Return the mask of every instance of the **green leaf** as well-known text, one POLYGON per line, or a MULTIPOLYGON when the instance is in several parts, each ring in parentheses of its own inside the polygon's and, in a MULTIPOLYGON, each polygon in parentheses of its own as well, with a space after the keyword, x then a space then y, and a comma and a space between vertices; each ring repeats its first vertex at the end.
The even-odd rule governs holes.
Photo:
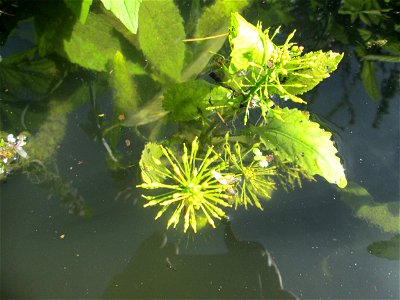
MULTIPOLYGON (((214 4, 204 10, 197 23, 194 37, 203 38, 205 37, 218 35, 226 32, 229 25, 230 17, 232 12, 239 11, 248 5, 248 0, 229 1, 217 0, 214 4)), ((189 64, 182 73, 182 80, 185 81, 195 78, 206 66, 215 53, 218 52, 225 42, 226 37, 219 37, 212 39, 198 42, 195 48, 193 55, 194 59, 189 64)))
POLYGON ((113 64, 113 70, 111 80, 111 85, 113 89, 114 111, 114 115, 118 116, 119 114, 132 113, 137 110, 139 99, 136 88, 136 85, 128 70, 126 62, 124 57, 121 52, 117 51, 114 57, 113 64))
POLYGON ((399 213, 400 204, 398 201, 390 202, 376 202, 366 189, 359 185, 353 182, 349 182, 348 186, 340 191, 341 200, 354 211, 355 216, 362 219, 386 232, 398 233, 400 232, 399 213))
MULTIPOLYGON (((283 85, 286 91, 294 95, 300 95, 312 89, 324 79, 329 77, 329 74, 336 70, 339 63, 343 57, 343 53, 341 54, 330 51, 326 52, 320 51, 315 52, 310 52, 296 59, 291 60, 285 65, 285 69, 289 70, 283 85), (292 72, 290 69, 299 69, 292 72)), ((281 92, 277 91, 278 94, 285 96, 281 92)))
POLYGON ((249 0, 241 0, 233 1, 217 0, 214 4, 204 10, 201 16, 198 20, 194 36, 199 38, 216 35, 227 31, 232 13, 240 11, 244 8, 249 4, 249 0))
POLYGON ((44 58, 36 60, 29 60, 25 57, 16 57, 12 56, 4 59, 0 64, 0 80, 1 84, 4 88, 0 89, 0 97, 2 101, 33 100, 40 100, 48 96, 51 91, 56 88, 61 79, 60 73, 53 61, 44 58))
POLYGON ((171 113, 172 118, 178 121, 185 121, 198 118, 203 110, 209 105, 208 101, 210 93, 215 86, 203 80, 195 80, 177 84, 176 84, 167 90, 164 95, 163 108, 171 113))
POLYGON ((64 3, 68 6, 74 14, 79 20, 82 24, 85 24, 89 11, 90 8, 93 0, 64 0, 64 3))
MULTIPOLYGON (((60 54, 67 57, 72 62, 93 70, 100 71, 108 71, 107 66, 114 56, 117 50, 124 53, 126 57, 135 57, 135 54, 129 50, 131 48, 115 35, 113 27, 103 18, 99 15, 89 13, 85 26, 78 22, 76 22, 69 37, 65 37, 61 36, 63 45, 55 50, 60 54), (123 52, 122 49, 129 49, 123 52)), ((145 72, 140 65, 128 60, 126 63, 131 74, 145 74, 145 72)))
POLYGON ((328 182, 337 184, 341 188, 345 187, 347 183, 343 167, 338 156, 336 156, 337 150, 331 140, 331 133, 321 129, 318 123, 310 121, 308 113, 302 112, 296 109, 282 108, 284 109, 270 109, 267 114, 266 126, 260 127, 253 127, 254 132, 260 135, 261 140, 263 144, 282 160, 286 160, 295 163, 304 169, 311 175, 317 174, 325 178, 328 182), (279 113, 278 118, 275 113, 279 113))
POLYGON ((153 143, 146 144, 141 156, 139 163, 141 170, 141 175, 144 182, 150 184, 154 182, 163 182, 167 175, 161 170, 163 170, 158 163, 163 155, 162 148, 159 144, 153 143))
POLYGON ((275 48, 274 45, 267 35, 262 32, 261 24, 259 23, 256 27, 249 23, 241 16, 237 13, 232 13, 231 17, 231 21, 229 39, 232 51, 230 55, 231 59, 229 70, 230 72, 235 73, 241 70, 246 70, 251 62, 260 65, 264 65, 271 55, 275 48))
POLYGON ((378 241, 371 243, 373 244, 368 245, 367 249, 369 253, 375 256, 385 258, 391 260, 399 260, 400 258, 400 235, 396 234, 391 240, 387 241, 378 241))
POLYGON ((123 54, 121 52, 117 51, 114 57, 113 64, 112 74, 110 77, 110 84, 113 90, 113 105, 114 103, 111 131, 107 132, 111 147, 114 148, 119 142, 121 134, 121 126, 114 126, 121 123, 125 118, 125 116, 133 113, 138 109, 139 97, 137 93, 136 85, 128 70, 123 54), (120 119, 122 115, 124 118, 120 119))
POLYGON ((365 89, 373 101, 375 101, 379 98, 380 92, 379 94, 379 89, 375 74, 375 65, 373 61, 364 60, 363 63, 361 71, 361 79, 363 83, 365 89))
POLYGON ((137 33, 138 25, 139 8, 140 6, 141 0, 101 0, 101 1, 106 9, 111 11, 126 27, 130 31, 135 34, 137 33))
POLYGON ((180 15, 179 10, 172 0, 158 1, 152 1, 146 0, 142 3, 139 15, 140 30, 138 34, 140 46, 144 54, 151 63, 163 73, 176 81, 180 81, 185 52, 185 46, 182 41, 185 37, 182 17, 180 15))

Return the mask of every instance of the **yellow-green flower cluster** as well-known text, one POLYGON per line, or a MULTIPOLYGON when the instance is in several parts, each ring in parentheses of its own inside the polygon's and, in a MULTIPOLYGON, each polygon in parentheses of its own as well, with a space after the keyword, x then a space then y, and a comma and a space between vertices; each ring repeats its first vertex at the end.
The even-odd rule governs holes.
POLYGON ((228 142, 225 143, 225 153, 226 159, 230 164, 230 168, 234 171, 235 177, 240 179, 240 184, 236 185, 239 192, 235 194, 235 207, 242 205, 244 205, 246 209, 248 205, 254 205, 259 209, 263 210, 262 206, 259 199, 271 198, 272 191, 276 189, 276 186, 272 176, 277 175, 276 168, 275 166, 271 166, 270 162, 273 160, 273 155, 264 155, 259 149, 255 147, 247 151, 243 151, 240 144, 237 142, 234 146, 233 152, 228 142))
POLYGON ((233 187, 233 183, 216 178, 216 174, 220 174, 225 168, 224 162, 212 147, 208 147, 204 157, 198 157, 199 144, 197 137, 192 142, 190 152, 185 144, 183 144, 183 153, 179 159, 170 148, 160 145, 151 145, 144 150, 141 161, 142 177, 145 182, 137 186, 149 190, 157 190, 157 195, 142 195, 148 202, 143 206, 162 206, 155 218, 156 220, 160 217, 171 207, 173 212, 168 221, 167 228, 171 226, 176 227, 183 215, 184 224, 183 229, 185 233, 190 226, 196 233, 198 225, 198 218, 205 218, 212 227, 216 227, 213 218, 218 219, 226 217, 225 213, 220 207, 231 207, 229 201, 230 197, 227 191, 233 187), (146 155, 150 157, 147 161, 145 161, 146 155), (146 150, 151 153, 146 154, 146 150))

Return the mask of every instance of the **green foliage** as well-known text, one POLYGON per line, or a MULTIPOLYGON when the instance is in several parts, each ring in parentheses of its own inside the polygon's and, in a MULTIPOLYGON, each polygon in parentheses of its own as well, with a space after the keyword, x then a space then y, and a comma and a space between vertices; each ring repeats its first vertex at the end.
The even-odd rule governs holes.
POLYGON ((136 34, 138 29, 138 22, 139 10, 140 4, 142 0, 121 0, 117 1, 107 0, 101 0, 101 1, 106 9, 111 11, 126 27, 132 33, 136 34))
POLYGON ((372 61, 365 60, 362 65, 361 75, 361 79, 363 83, 364 87, 371 99, 375 101, 378 99, 379 95, 379 90, 377 81, 375 75, 375 66, 372 61))
POLYGON ((267 108, 272 106, 271 96, 278 95, 282 98, 301 103, 306 102, 297 96, 309 91, 336 69, 344 54, 330 52, 312 52, 302 55, 303 48, 290 41, 294 37, 295 30, 290 34, 283 45, 278 46, 272 42, 273 37, 279 32, 279 28, 269 38, 269 29, 262 31, 261 22, 255 27, 236 13, 232 15, 229 38, 231 47, 230 62, 228 67, 223 67, 227 84, 238 93, 242 94, 243 98, 241 105, 246 104, 246 112, 243 123, 247 124, 249 109, 255 100, 262 109, 264 119, 267 108))
POLYGON ((353 210, 355 216, 362 219, 386 232, 399 233, 400 231, 399 216, 399 201, 389 202, 376 202, 366 189, 359 185, 353 182, 350 182, 347 187, 341 190, 341 200, 353 210))
POLYGON ((110 79, 110 85, 113 90, 113 102, 114 106, 113 109, 112 120, 115 126, 107 130, 107 139, 113 147, 117 146, 121 135, 121 122, 125 119, 125 115, 133 114, 137 110, 139 102, 139 96, 137 93, 137 88, 134 80, 130 74, 124 57, 121 52, 117 51, 113 59, 112 72, 110 79))
POLYGON ((369 253, 375 256, 385 258, 391 260, 399 260, 400 258, 400 235, 396 234, 391 240, 387 241, 378 241, 374 242, 369 245, 368 245, 367 249, 369 253))
MULTIPOLYGON (((206 8, 205 8, 197 22, 194 34, 194 37, 201 38, 213 36, 225 33, 228 26, 231 15, 232 12, 240 11, 249 4, 248 0, 231 1, 217 0, 214 4, 206 8)), ((196 76, 203 70, 215 53, 219 51, 225 42, 226 38, 223 37, 213 39, 205 40, 197 43, 193 50, 193 59, 187 67, 186 67, 182 73, 182 81, 193 79, 196 76)), ((187 49, 189 51, 188 46, 187 49)))
MULTIPOLYGON (((256 27, 250 24, 237 13, 232 13, 229 39, 231 47, 230 59, 219 56, 215 63, 219 69, 215 75, 216 84, 197 79, 173 85, 164 93, 163 108, 169 112, 171 120, 196 124, 199 119, 203 127, 199 131, 200 139, 207 146, 203 148, 204 158, 196 158, 199 148, 197 136, 193 141, 190 156, 184 142, 182 160, 177 159, 179 150, 152 143, 146 145, 140 164, 144 183, 138 186, 142 188, 159 190, 159 194, 143 196, 149 201, 145 206, 161 205, 161 209, 156 218, 160 217, 173 203, 173 212, 166 227, 178 224, 181 213, 185 214, 184 231, 190 226, 196 231, 196 222, 195 215, 202 211, 197 203, 209 203, 211 193, 215 202, 223 206, 214 212, 208 211, 213 217, 220 218, 226 216, 222 208, 233 205, 235 209, 241 206, 263 208, 261 200, 270 198, 278 183, 286 189, 301 184, 301 178, 312 179, 314 175, 319 175, 343 189, 347 184, 346 177, 335 147, 331 139, 332 134, 322 129, 318 123, 309 120, 309 113, 297 109, 281 108, 270 98, 275 95, 300 103, 305 101, 296 96, 310 90, 337 68, 343 54, 319 51, 302 54, 303 49, 291 41, 294 31, 289 35, 283 45, 276 45, 271 41, 278 31, 269 38, 268 29, 263 32, 260 23, 256 27), (234 124, 237 115, 244 114, 244 125, 250 120, 250 110, 257 112, 259 116, 257 123, 239 130, 234 127, 227 132, 228 127, 218 128, 214 125, 216 118, 225 125, 234 124), (213 133, 215 142, 206 138, 213 133), (221 140, 221 135, 225 135, 225 144, 221 140)), ((180 133, 186 141, 191 133, 180 133)), ((205 215, 211 225, 215 226, 209 215, 205 215)), ((175 137, 180 140, 179 134, 175 137)))
POLYGON ((222 87, 218 87, 203 80, 195 80, 177 84, 176 84, 169 88, 164 95, 163 106, 164 109, 171 112, 171 116, 174 120, 181 121, 186 121, 198 118, 205 113, 210 104, 210 99, 212 99, 214 104, 218 104, 218 102, 227 98, 228 90, 222 87))
MULTIPOLYGON (((343 57, 343 54, 335 53, 331 51, 326 52, 319 51, 315 52, 310 52, 295 59, 289 60, 285 65, 286 70, 288 71, 287 78, 285 78, 285 90, 289 93, 295 95, 300 95, 312 89, 324 79, 328 78, 330 73, 336 70, 337 66, 343 57)), ((285 96, 282 92, 278 90, 278 94, 285 96)))
POLYGON ((272 191, 276 188, 275 183, 272 177, 276 175, 276 166, 271 166, 264 156, 258 148, 253 148, 243 152, 242 146, 237 142, 235 143, 233 152, 227 139, 225 146, 225 159, 230 167, 231 172, 235 175, 231 178, 235 178, 235 182, 241 183, 235 186, 240 191, 237 193, 233 191, 231 196, 235 199, 235 208, 242 204, 246 209, 248 205, 254 205, 259 209, 263 210, 262 206, 259 199, 271 198, 272 191))
POLYGON ((229 68, 230 73, 235 73, 247 69, 250 65, 265 65, 266 63, 274 52, 274 45, 267 35, 263 33, 260 22, 256 27, 249 23, 237 13, 231 15, 231 21, 229 39, 232 50, 230 55, 231 57, 229 68))
POLYGON ((282 159, 294 163, 304 169, 311 175, 317 174, 325 178, 328 182, 336 184, 342 188, 346 186, 347 182, 345 177, 344 170, 339 158, 336 155, 337 151, 331 139, 331 133, 320 128, 319 124, 309 120, 309 114, 295 109, 282 108, 284 109, 277 109, 269 110, 267 115, 266 126, 260 127, 253 127, 253 131, 259 135, 262 142, 267 149, 271 150, 282 159))
MULTIPOLYGON (((57 49, 57 53, 67 56, 71 62, 76 63, 87 68, 98 71, 106 71, 109 63, 117 51, 123 52, 121 41, 115 36, 113 27, 101 16, 89 13, 85 26, 78 22, 74 24, 70 38, 62 40, 62 48, 57 49)), ((131 61, 126 61, 131 74, 145 74, 144 70, 139 65, 134 63, 131 61)))
POLYGON ((85 24, 90 8, 92 4, 93 0, 64 0, 64 1, 68 8, 72 9, 71 10, 74 14, 79 20, 82 24, 85 24))
POLYGON ((172 0, 160 1, 152 1, 146 0, 142 3, 139 15, 140 30, 138 35, 139 39, 140 47, 147 59, 164 74, 176 81, 180 80, 182 71, 185 51, 185 45, 181 40, 185 38, 185 34, 183 24, 183 20, 180 15, 179 10, 172 0))
POLYGON ((58 84, 61 78, 61 74, 53 61, 45 58, 35 60, 31 60, 35 52, 29 51, 19 55, 8 57, 0 62, 0 80, 3 86, 8 88, 0 90, 0 101, 12 101, 15 99, 25 100, 38 99, 42 99, 48 96, 51 92, 58 84))
POLYGON ((139 101, 139 97, 136 90, 136 85, 133 79, 130 74, 125 58, 121 52, 117 51, 114 56, 113 65, 113 70, 111 80, 111 84, 113 88, 114 92, 113 98, 114 102, 114 116, 117 117, 121 114, 127 113, 128 114, 133 113, 137 109, 139 101))
POLYGON ((213 171, 224 171, 224 165, 220 161, 220 156, 214 151, 212 147, 208 147, 204 157, 198 157, 199 144, 197 137, 192 141, 190 153, 184 143, 183 148, 183 153, 179 160, 175 154, 177 151, 161 145, 157 146, 151 144, 145 148, 143 157, 140 162, 143 177, 145 182, 137 187, 139 187, 151 190, 161 190, 161 192, 155 196, 146 195, 142 196, 148 201, 145 206, 154 206, 158 205, 162 207, 154 219, 157 219, 162 216, 167 209, 171 207, 173 212, 168 221, 167 228, 171 226, 176 227, 180 220, 181 215, 183 214, 184 224, 184 233, 190 226, 195 233, 197 230, 198 217, 205 217, 211 226, 216 227, 213 218, 219 219, 226 217, 225 213, 220 207, 228 207, 232 205, 226 200, 230 197, 224 192, 233 185, 229 183, 223 184, 214 178, 213 171), (164 163, 160 160, 160 151, 162 152, 164 163))

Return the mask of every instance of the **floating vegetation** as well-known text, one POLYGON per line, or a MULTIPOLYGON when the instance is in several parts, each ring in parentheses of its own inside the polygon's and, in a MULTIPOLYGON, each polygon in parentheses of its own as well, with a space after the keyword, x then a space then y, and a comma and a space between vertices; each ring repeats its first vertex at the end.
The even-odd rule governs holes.
POLYGON ((169 146, 172 140, 147 144, 142 154, 140 165, 143 182, 138 187, 153 191, 143 196, 148 202, 143 206, 162 206, 155 219, 170 211, 167 226, 176 228, 183 214, 183 232, 190 227, 197 232, 198 218, 205 218, 212 227, 216 226, 214 219, 226 218, 226 209, 253 206, 263 210, 262 200, 271 198, 272 193, 279 185, 286 189, 301 185, 301 179, 313 180, 316 174, 341 188, 348 184, 330 132, 323 130, 318 123, 309 120, 309 112, 279 106, 274 99, 290 100, 297 103, 306 103, 299 96, 313 88, 335 70, 344 54, 318 51, 303 54, 304 48, 291 41, 295 31, 288 35, 283 45, 275 45, 272 40, 280 32, 278 27, 270 37, 268 28, 264 32, 259 22, 256 27, 249 23, 237 13, 232 13, 229 34, 231 52, 228 58, 218 55, 211 76, 216 83, 210 83, 203 80, 193 80, 173 85, 164 93, 163 106, 175 122, 183 122, 185 129, 174 136, 183 142, 183 148, 169 146), (238 125, 237 118, 243 118, 243 122, 238 125), (186 145, 189 141, 191 145, 190 151, 186 145), (197 132, 197 137, 193 138, 193 132, 197 132))

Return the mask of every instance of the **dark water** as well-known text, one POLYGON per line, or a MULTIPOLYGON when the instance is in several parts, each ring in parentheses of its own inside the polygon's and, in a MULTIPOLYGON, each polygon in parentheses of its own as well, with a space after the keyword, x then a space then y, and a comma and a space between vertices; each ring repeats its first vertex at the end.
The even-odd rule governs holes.
MULTIPOLYGON (((154 221, 155 210, 142 207, 144 202, 135 186, 139 182, 137 167, 116 171, 98 133, 95 115, 109 112, 113 94, 108 84, 100 85, 96 73, 78 70, 64 79, 62 88, 50 99, 41 100, 37 98, 0 102, 6 109, 2 110, 0 130, 11 132, 25 129, 34 135, 44 120, 55 117, 48 135, 43 141, 43 149, 51 163, 39 172, 16 171, 0 184, 1 208, 1 292, 2 298, 218 298, 248 298, 399 299, 399 261, 373 255, 366 249, 372 242, 389 240, 395 235, 355 216, 349 206, 342 201, 343 192, 318 177, 316 182, 304 182, 303 187, 290 192, 279 190, 274 193, 272 199, 264 204, 264 211, 253 208, 231 212, 229 224, 222 223, 215 229, 205 229, 196 235, 165 229, 165 219, 154 221), (80 89, 78 103, 66 108, 62 105, 80 89), (29 104, 24 126, 21 125, 21 112, 29 104), (77 216, 68 212, 82 213, 87 216, 77 216), (6 117, 4 111, 13 112, 6 117)), ((280 5, 256 1, 244 14, 250 21, 262 20, 265 27, 283 23, 288 29, 298 28, 300 42, 312 49, 331 49, 345 52, 345 56, 337 71, 304 98, 309 101, 308 109, 317 115, 334 133, 348 181, 364 187, 377 203, 399 202, 399 65, 391 62, 376 62, 375 74, 380 87, 378 99, 373 101, 363 85, 360 74, 362 60, 354 53, 360 42, 350 39, 344 44, 336 29, 326 25, 326 20, 339 22, 344 15, 336 15, 340 3, 329 1, 307 14, 302 2, 296 1, 280 5)), ((33 46, 33 24, 29 20, 21 25, 22 29, 9 36, 0 50, 3 58, 33 46)), ((124 132, 131 141, 130 147, 122 148, 128 158, 136 164, 145 141, 129 132, 124 132)), ((160 87, 142 81, 143 89, 155 95, 160 87)), ((139 130, 151 130, 153 123, 139 130)), ((184 9, 189 1, 183 1, 179 4, 184 9)), ((379 33, 384 36, 384 27, 379 33)))

